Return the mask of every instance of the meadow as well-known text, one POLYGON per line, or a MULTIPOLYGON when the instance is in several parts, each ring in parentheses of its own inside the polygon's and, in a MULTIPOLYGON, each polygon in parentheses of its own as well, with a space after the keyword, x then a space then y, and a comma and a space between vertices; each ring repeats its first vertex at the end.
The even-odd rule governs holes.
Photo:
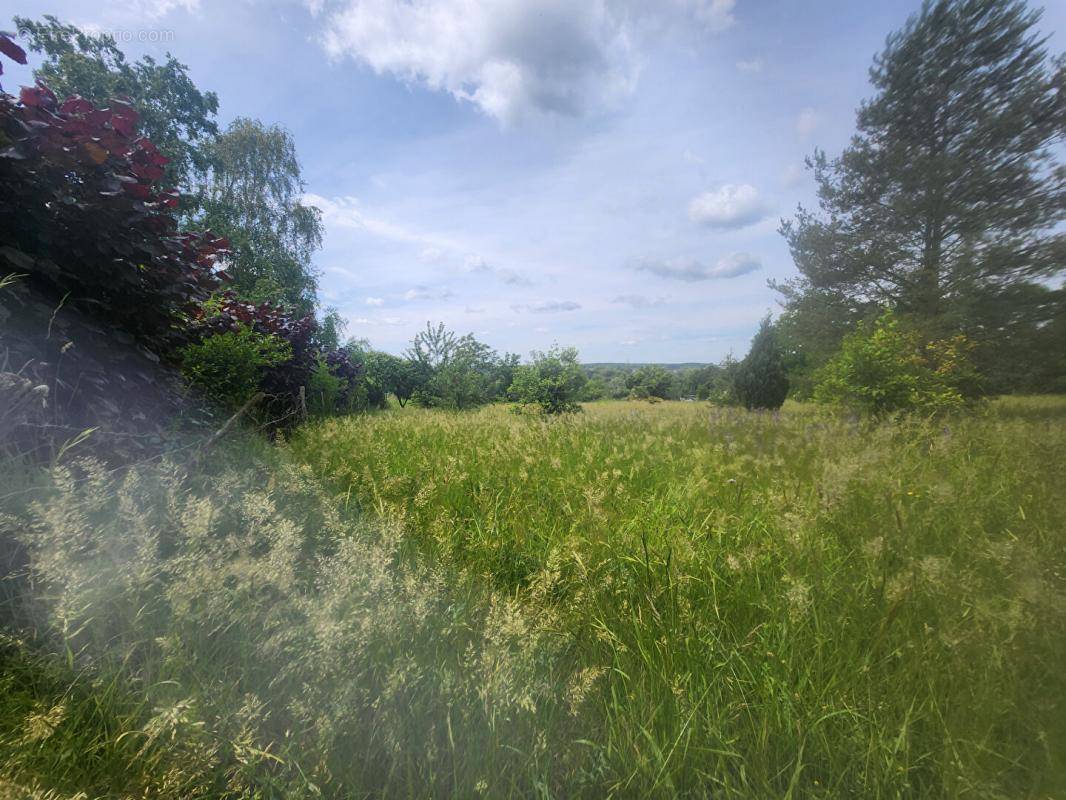
POLYGON ((209 467, 166 462, 115 474, 92 462, 71 463, 32 493, 35 501, 2 520, 28 548, 28 566, 6 585, 22 587, 23 636, 1 642, 0 772, 29 796, 305 797, 1060 797, 1066 790, 1066 401, 1027 397, 994 402, 969 415, 866 423, 790 403, 776 415, 676 402, 604 402, 557 420, 512 413, 506 405, 459 413, 411 408, 311 423, 274 448, 252 442, 236 445, 209 467))

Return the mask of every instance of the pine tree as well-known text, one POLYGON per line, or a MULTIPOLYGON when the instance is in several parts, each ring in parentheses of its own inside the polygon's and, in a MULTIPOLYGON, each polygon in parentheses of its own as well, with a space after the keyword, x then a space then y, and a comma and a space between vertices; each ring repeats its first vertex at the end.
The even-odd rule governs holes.
POLYGON ((889 38, 869 73, 877 94, 858 109, 856 135, 840 157, 831 161, 820 151, 807 161, 818 183, 821 215, 803 208, 782 228, 802 278, 783 287, 789 315, 802 313, 803 298, 821 293, 859 313, 883 304, 918 318, 932 336, 962 330, 977 340, 991 341, 1004 332, 989 330, 977 312, 1005 289, 1061 272, 1066 262, 1066 234, 1054 228, 1066 217, 1066 169, 1055 160, 1055 147, 1066 133, 1066 58, 1049 58, 1045 38, 1034 30, 1041 14, 1018 0, 927 0, 920 12, 889 38))
POLYGON ((748 354, 738 366, 734 382, 734 392, 739 402, 749 409, 779 409, 784 402, 790 388, 784 361, 784 353, 778 341, 777 331, 768 316, 762 322, 753 340, 748 354))

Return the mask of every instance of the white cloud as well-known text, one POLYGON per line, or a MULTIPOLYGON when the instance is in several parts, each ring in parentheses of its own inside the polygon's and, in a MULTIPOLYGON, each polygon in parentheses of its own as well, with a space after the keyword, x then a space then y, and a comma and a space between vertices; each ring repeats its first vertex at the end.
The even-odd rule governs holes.
POLYGON ((377 297, 367 297, 365 300, 365 304, 369 306, 382 306, 384 303, 384 299, 377 297))
POLYGON ((516 304, 511 306, 512 310, 518 312, 525 311, 531 313, 553 313, 573 311, 578 310, 582 308, 581 304, 573 301, 542 301, 529 304, 516 304))
POLYGON ((796 122, 796 129, 801 138, 805 138, 811 135, 817 127, 819 123, 819 117, 815 110, 811 108, 806 108, 801 111, 798 116, 796 122))
POLYGON ((736 252, 724 256, 712 265, 704 264, 691 259, 677 259, 658 261, 645 261, 637 265, 636 269, 665 278, 689 282, 728 279, 742 276, 761 269, 761 261, 755 256, 746 253, 736 252))
POLYGON ((741 72, 755 74, 762 72, 764 65, 763 59, 759 58, 755 58, 748 60, 741 60, 736 62, 736 68, 741 72))
POLYGON ((164 16, 177 9, 192 12, 198 11, 201 4, 200 0, 128 0, 123 5, 123 10, 140 18, 157 19, 164 16))
POLYGON ((667 299, 662 297, 652 298, 644 295, 636 294, 627 294, 615 297, 611 302, 615 304, 627 305, 634 309, 646 309, 660 307, 666 304, 667 299))
POLYGON ((766 215, 767 210, 756 189, 748 184, 727 184, 714 191, 706 192, 692 199, 688 209, 689 218, 694 222, 718 229, 734 229, 743 227, 758 221, 766 215))
POLYGON ((427 239, 425 235, 388 221, 367 215, 360 209, 358 199, 350 196, 339 197, 332 199, 311 193, 305 193, 301 199, 305 205, 317 207, 321 211, 323 222, 327 228, 332 227, 360 230, 389 240, 421 244, 425 244, 427 239))
POLYGON ((463 267, 466 271, 493 275, 505 284, 515 286, 529 286, 534 283, 531 279, 515 270, 507 268, 494 267, 478 256, 467 256, 463 267))
POLYGON ((408 83, 448 93, 506 124, 533 114, 582 115, 591 110, 612 106, 633 90, 639 73, 641 42, 672 27, 720 31, 734 24, 734 0, 661 0, 651 3, 635 0, 331 0, 305 0, 322 26, 321 44, 332 58, 351 57, 381 74, 390 74, 408 83))
POLYGON ((408 301, 429 300, 446 300, 452 298, 453 294, 448 288, 433 288, 420 285, 408 290, 404 295, 404 299, 408 301))
POLYGON ((396 326, 405 324, 404 318, 391 316, 377 319, 362 317, 354 317, 349 320, 350 324, 364 326, 396 326))

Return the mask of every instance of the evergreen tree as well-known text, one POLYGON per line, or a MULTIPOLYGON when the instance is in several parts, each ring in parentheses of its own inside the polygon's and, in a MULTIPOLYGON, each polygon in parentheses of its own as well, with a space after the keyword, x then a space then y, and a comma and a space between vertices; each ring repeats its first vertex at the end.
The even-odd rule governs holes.
MULTIPOLYGON (((1034 30, 1041 14, 1018 0, 927 0, 918 14, 890 37, 869 73, 877 94, 858 108, 856 135, 840 157, 831 161, 820 151, 807 161, 818 183, 821 215, 800 207, 796 219, 781 226, 802 278, 784 286, 787 318, 809 317, 812 309, 830 304, 839 309, 836 319, 867 317, 876 305, 888 305, 914 317, 931 337, 961 331, 987 347, 995 347, 1005 332, 979 311, 1028 296, 1014 287, 1060 273, 1066 263, 1066 234, 1056 227, 1066 216, 1066 169, 1056 161, 1055 148, 1066 131, 1066 59, 1049 57, 1045 39, 1034 30)), ((809 345, 824 352, 826 335, 838 343, 844 326, 815 325, 820 333, 807 337, 809 345)), ((793 320, 792 331, 805 327, 793 320)))
POLYGON ((789 382, 786 371, 784 353, 779 343, 775 327, 768 316, 762 322, 753 340, 749 353, 737 367, 734 382, 734 392, 739 402, 749 409, 779 409, 785 400, 789 389, 789 382))

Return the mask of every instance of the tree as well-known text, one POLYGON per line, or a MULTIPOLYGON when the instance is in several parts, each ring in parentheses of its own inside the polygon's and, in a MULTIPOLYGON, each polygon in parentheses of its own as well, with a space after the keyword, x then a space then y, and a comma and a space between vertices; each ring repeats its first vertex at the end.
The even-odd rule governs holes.
POLYGON ((234 290, 244 299, 253 302, 281 302, 298 315, 311 314, 316 304, 317 277, 311 266, 312 256, 322 243, 321 213, 317 208, 302 204, 304 185, 294 142, 289 132, 277 125, 267 126, 257 120, 238 118, 208 148, 210 167, 204 192, 202 224, 224 235, 230 240, 232 252, 230 267, 234 290))
POLYGON ((391 389, 401 408, 405 407, 407 403, 419 388, 418 371, 415 364, 407 359, 400 359, 392 376, 393 383, 391 389))
POLYGON ((673 397, 672 391, 674 387, 673 380, 669 372, 660 365, 644 365, 631 373, 625 378, 630 397, 641 399, 652 398, 669 399, 673 397))
POLYGON ((407 354, 417 376, 418 388, 415 393, 416 400, 423 406, 462 409, 485 404, 499 397, 499 378, 502 368, 512 369, 514 359, 510 355, 502 359, 489 346, 476 340, 472 334, 457 336, 441 323, 434 327, 427 322, 426 329, 415 336, 407 354))
POLYGON ((45 58, 34 76, 61 97, 81 96, 99 106, 107 105, 113 98, 127 97, 138 113, 137 128, 171 159, 164 169, 165 184, 182 190, 182 211, 189 213, 198 209, 196 177, 208 168, 207 146, 218 132, 215 116, 218 108, 218 99, 214 92, 201 92, 189 78, 187 67, 168 53, 161 63, 147 55, 131 64, 110 35, 87 33, 46 14, 39 22, 16 16, 14 22, 32 50, 45 58))
POLYGON ((609 387, 605 380, 601 377, 596 376, 588 379, 581 391, 579 399, 583 402, 592 402, 604 399, 609 396, 609 387))
MULTIPOLYGON (((1040 14, 1019 0, 930 0, 891 37, 869 73, 877 94, 858 108, 856 135, 840 157, 831 161, 820 151, 807 161, 818 183, 820 216, 801 207, 795 219, 781 225, 802 278, 783 287, 788 317, 807 317, 829 304, 837 321, 854 321, 883 304, 915 317, 928 338, 964 330, 990 348, 1003 338, 980 313, 974 295, 992 293, 1009 302, 1011 287, 1061 271, 1066 260, 1066 234, 1056 227, 1066 216, 1066 169, 1056 161, 1056 147, 1066 129, 1066 59, 1049 57, 1045 38, 1034 32, 1040 14)), ((824 357, 847 328, 845 324, 813 324, 818 333, 804 338, 824 357)))
POLYGON ((749 409, 779 409, 788 395, 789 384, 784 361, 784 354, 778 341, 775 327, 768 316, 762 321, 747 355, 736 369, 733 387, 738 401, 749 409))
POLYGON ((509 392, 512 398, 521 405, 529 406, 536 405, 546 414, 555 415, 580 411, 579 399, 587 378, 578 361, 578 352, 576 348, 560 348, 556 345, 546 352, 533 351, 531 364, 519 366, 514 372, 514 379, 509 392))
POLYGON ((841 351, 821 370, 814 396, 817 401, 842 406, 856 411, 877 415, 909 411, 940 411, 961 408, 974 392, 973 372, 967 353, 969 347, 963 335, 925 343, 917 330, 906 327, 900 319, 890 311, 886 311, 873 324, 861 323, 854 332, 845 338, 841 351))

